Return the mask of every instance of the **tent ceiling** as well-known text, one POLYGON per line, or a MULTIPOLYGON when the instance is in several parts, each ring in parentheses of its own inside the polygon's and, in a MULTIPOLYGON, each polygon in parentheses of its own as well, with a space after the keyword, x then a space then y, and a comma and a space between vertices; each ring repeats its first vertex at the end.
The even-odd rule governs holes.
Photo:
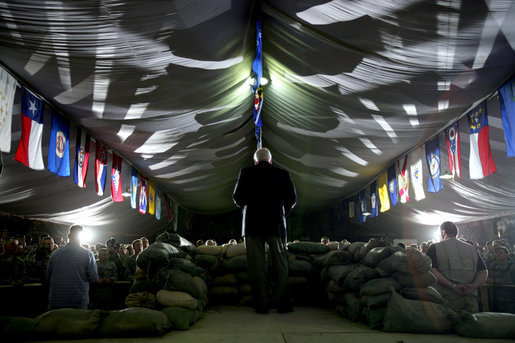
MULTIPOLYGON (((255 52, 255 24, 260 4, 263 24, 263 48, 265 76, 272 81, 264 89, 263 144, 271 149, 275 164, 290 171, 298 190, 299 206, 309 211, 331 207, 369 184, 396 159, 428 139, 491 94, 515 72, 515 5, 513 1, 369 1, 207 1, 82 1, 76 0, 35 2, 18 0, 0 3, 0 61, 21 82, 40 95, 59 112, 103 142, 155 182, 183 207, 202 213, 220 213, 234 209, 231 196, 239 169, 249 164, 255 145, 252 116, 253 95, 248 81, 255 52)), ((14 113, 11 154, 4 154, 4 172, 0 180, 0 211, 74 222, 80 213, 99 219, 99 225, 140 226, 160 224, 136 213, 128 204, 109 203, 109 190, 103 199, 94 194, 92 169, 87 190, 78 189, 71 178, 61 179, 46 171, 31 171, 11 160, 20 136, 19 95, 14 113)), ((386 215, 382 219, 435 210, 443 204, 440 215, 455 214, 463 220, 479 207, 484 217, 500 212, 515 212, 514 201, 513 159, 505 159, 501 126, 494 145, 499 173, 483 181, 469 181, 465 170, 463 181, 447 187, 446 193, 386 215), (485 209, 469 199, 472 189, 501 203, 485 209)), ((467 147, 462 155, 464 170, 468 164, 467 147)), ((488 112, 499 113, 495 100, 488 112)), ((44 136, 44 156, 49 147, 44 136)), ((75 133, 72 129, 72 152, 75 133)), ((463 138, 467 129, 462 125, 463 138)))

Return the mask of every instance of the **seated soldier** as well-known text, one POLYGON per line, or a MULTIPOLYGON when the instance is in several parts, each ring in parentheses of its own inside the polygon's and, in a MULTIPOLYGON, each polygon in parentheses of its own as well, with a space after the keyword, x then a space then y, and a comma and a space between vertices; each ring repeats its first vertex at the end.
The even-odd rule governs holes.
POLYGON ((4 252, 0 256, 0 284, 15 285, 22 285, 24 282, 26 270, 25 261, 24 263, 23 259, 16 255, 19 244, 17 240, 12 237, 8 237, 4 242, 4 252))
MULTIPOLYGON (((509 247, 502 245, 497 245, 495 248, 495 260, 489 265, 489 274, 486 283, 493 285, 515 285, 515 262, 509 258, 509 247)), ((509 287, 498 286, 491 289, 489 289, 489 299, 492 306, 491 310, 496 312, 515 313, 515 288, 509 287)))
POLYGON ((50 257, 54 248, 54 241, 52 237, 48 236, 44 236, 38 246, 34 254, 28 257, 26 261, 27 267, 27 277, 30 281, 43 283, 46 282, 46 271, 50 257))
POLYGON ((96 308, 109 309, 113 308, 112 300, 114 293, 114 287, 113 283, 118 280, 118 273, 116 264, 109 259, 109 254, 107 249, 104 248, 99 251, 99 259, 97 262, 97 267, 99 280, 96 283, 92 288, 91 292, 92 298, 91 296, 90 308, 96 308))

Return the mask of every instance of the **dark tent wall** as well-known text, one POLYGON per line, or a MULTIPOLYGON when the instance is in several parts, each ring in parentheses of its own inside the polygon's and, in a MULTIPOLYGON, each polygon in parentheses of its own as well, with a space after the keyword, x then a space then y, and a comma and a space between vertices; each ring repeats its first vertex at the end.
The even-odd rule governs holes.
MULTIPOLYGON (((514 213, 514 159, 506 158, 496 90, 515 73, 515 2, 506 0, 434 1, 268 1, 235 0, 163 1, 44 1, 17 0, 0 3, 0 63, 19 83, 45 99, 44 159, 48 153, 50 109, 71 120, 70 148, 73 153, 77 128, 83 129, 124 158, 122 177, 126 188, 131 166, 152 181, 190 216, 229 213, 236 210, 231 197, 239 169, 250 164, 255 145, 252 111, 254 97, 249 82, 255 51, 256 18, 262 17, 264 76, 272 82, 264 86, 263 143, 273 151, 274 163, 290 172, 298 190, 297 216, 304 219, 292 219, 292 238, 315 225, 314 213, 335 213, 318 225, 332 227, 345 217, 341 202, 367 186, 399 158, 416 148, 455 121, 460 119, 463 177, 454 183, 445 181, 444 191, 394 208, 358 228, 379 233, 389 231, 398 235, 421 235, 432 230, 443 218, 466 222, 514 213), (498 172, 482 180, 471 181, 467 175, 468 137, 464 115, 487 98, 493 153, 498 172)), ((154 234, 169 227, 168 220, 140 214, 129 206, 128 199, 120 204, 111 202, 109 190, 101 198, 93 191, 93 171, 89 170, 88 189, 79 189, 70 178, 59 178, 47 171, 33 171, 12 160, 20 137, 20 91, 18 87, 13 114, 10 152, 2 152, 3 170, 0 180, 0 212, 61 223, 81 222, 103 233, 154 234)), ((196 228, 179 222, 174 227, 196 228)))

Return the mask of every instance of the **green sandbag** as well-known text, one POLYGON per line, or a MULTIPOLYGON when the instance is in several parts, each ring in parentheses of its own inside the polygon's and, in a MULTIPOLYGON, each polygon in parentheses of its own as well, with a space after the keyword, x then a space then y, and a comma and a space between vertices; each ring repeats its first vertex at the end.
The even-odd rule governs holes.
POLYGON ((96 337, 98 329, 107 313, 102 310, 93 310, 71 309, 70 308, 52 310, 42 314, 35 319, 35 328, 34 332, 37 337, 48 338, 77 338, 96 337))
POLYGON ((387 307, 383 331, 394 332, 423 333, 446 333, 452 330, 457 320, 457 314, 448 307, 441 304, 416 300, 406 299, 392 289, 392 295, 387 307))
POLYGON ((353 293, 345 293, 344 295, 345 305, 344 310, 345 316, 349 319, 353 321, 360 321, 361 311, 360 298, 357 294, 353 293))
POLYGON ((471 314, 463 311, 459 313, 458 322, 454 327, 454 331, 461 336, 477 338, 508 339, 515 339, 515 314, 507 313, 481 312, 482 313, 471 314))
POLYGON ((398 272, 392 273, 391 277, 396 280, 404 287, 411 287, 422 288, 430 286, 436 283, 437 279, 429 270, 425 272, 420 274, 415 274, 398 272))
POLYGON ((183 271, 191 275, 192 276, 197 276, 202 278, 206 281, 207 275, 206 271, 205 269, 198 266, 194 263, 193 262, 183 258, 171 258, 169 266, 170 267, 174 269, 178 269, 183 271))
POLYGON ((386 309, 385 307, 382 307, 378 308, 363 308, 362 311, 361 315, 363 320, 366 321, 371 329, 379 329, 383 328, 384 321, 386 309))
POLYGON ((390 293, 390 287, 393 287, 396 291, 401 289, 401 284, 397 281, 391 278, 375 278, 377 279, 372 279, 364 283, 361 287, 359 292, 361 296, 366 295, 376 295, 384 293, 390 293))
POLYGON ((422 288, 409 288, 411 287, 402 288, 399 293, 405 298, 418 300, 427 301, 438 303, 445 303, 445 300, 435 288, 429 286, 422 288))
POLYGON ((343 286, 344 282, 346 278, 352 271, 358 267, 358 265, 356 264, 349 264, 347 265, 338 265, 332 266, 327 269, 327 273, 330 279, 335 281, 338 286, 343 286))
POLYGON ((160 336, 171 329, 171 325, 166 315, 160 311, 137 307, 133 307, 118 311, 111 311, 101 324, 98 331, 100 337, 141 337, 160 336))
POLYGON ((172 329, 181 330, 185 330, 189 329, 190 325, 194 324, 198 318, 197 311, 188 309, 181 307, 165 307, 162 311, 167 317, 171 325, 172 329))
POLYGON ((223 259, 222 262, 222 267, 225 271, 229 271, 233 272, 248 270, 247 257, 246 255, 239 255, 232 257, 223 259))
POLYGON ((347 276, 343 284, 343 288, 347 291, 355 292, 359 292, 362 285, 366 282, 378 276, 377 272, 372 268, 361 265, 359 265, 356 269, 352 270, 347 276))
POLYGON ((137 265, 145 274, 149 279, 153 279, 156 273, 163 268, 168 266, 172 257, 179 257, 182 253, 176 248, 170 244, 162 242, 155 242, 142 251, 138 256, 136 260, 137 265))
POLYGON ((376 247, 368 251, 368 252, 365 256, 361 261, 361 263, 367 266, 371 267, 375 267, 383 260, 389 257, 393 252, 392 248, 390 246, 386 246, 384 247, 376 247))
POLYGON ((404 273, 419 274, 424 273, 430 270, 431 264, 431 260, 428 256, 421 252, 415 249, 406 249, 393 253, 392 255, 382 261, 378 264, 378 268, 379 268, 391 274, 398 271, 404 273))
POLYGON ((370 309, 381 308, 385 308, 389 301, 391 296, 391 292, 387 292, 389 293, 385 293, 377 295, 365 295, 360 298, 360 305, 363 307, 370 309))
POLYGON ((30 339, 35 338, 34 331, 36 323, 35 319, 26 317, 12 316, 0 316, 0 332, 2 339, 11 342, 21 341, 30 339))
POLYGON ((154 284, 154 283, 149 280, 148 278, 143 278, 145 279, 135 279, 133 282, 129 291, 129 293, 136 293, 145 292, 156 293, 158 290, 154 284))
POLYGON ((297 254, 324 254, 330 251, 329 247, 318 242, 295 242, 297 243, 293 243, 289 244, 287 248, 290 253, 297 254))
POLYGON ((335 265, 349 264, 352 260, 352 254, 348 251, 332 250, 326 254, 315 259, 315 264, 320 267, 329 267, 335 265))
POLYGON ((198 287, 190 274, 177 269, 168 268, 164 268, 156 274, 154 281, 155 284, 160 290, 181 291, 185 292, 189 294, 193 297, 198 299, 201 295, 198 287))
POLYGON ((313 272, 314 266, 309 262, 305 260, 297 259, 292 259, 289 264, 289 269, 290 275, 299 275, 303 276, 308 275, 313 272))
POLYGON ((203 268, 209 272, 212 272, 216 270, 218 266, 219 260, 220 259, 215 256, 211 255, 206 255, 198 254, 193 258, 193 262, 199 266, 203 268))

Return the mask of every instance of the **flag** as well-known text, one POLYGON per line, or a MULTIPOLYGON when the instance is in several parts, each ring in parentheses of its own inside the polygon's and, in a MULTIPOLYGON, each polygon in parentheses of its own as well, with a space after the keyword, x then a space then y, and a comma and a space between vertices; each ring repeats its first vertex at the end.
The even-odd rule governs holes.
POLYGON ((407 170, 408 160, 408 155, 405 155, 403 159, 397 161, 398 171, 399 171, 398 178, 399 195, 401 203, 405 203, 410 201, 409 194, 409 174, 407 170))
POLYGON ((41 143, 43 131, 43 101, 24 88, 23 87, 21 113, 22 129, 21 138, 16 152, 15 159, 32 169, 39 170, 43 170, 44 168, 41 143))
POLYGON ((49 146, 48 155, 48 162, 47 169, 51 172, 60 176, 71 176, 70 168, 69 145, 69 123, 67 119, 54 115, 52 117, 52 122, 49 146))
POLYGON ((143 214, 146 214, 148 201, 147 200, 147 180, 143 177, 140 178, 140 183, 141 187, 140 189, 139 208, 139 212, 143 214))
POLYGON ((390 208, 390 203, 388 194, 387 183, 387 174, 385 171, 378 179, 378 191, 380 203, 381 205, 380 212, 385 212, 389 210, 390 208))
POLYGON ((440 165, 440 160, 439 137, 437 136, 430 141, 426 142, 425 146, 426 150, 426 158, 428 165, 429 170, 428 185, 428 192, 435 193, 439 192, 443 189, 443 185, 442 181, 440 177, 441 170, 440 165))
POLYGON ((155 188, 153 182, 149 181, 148 180, 147 186, 148 184, 148 211, 150 215, 154 215, 155 213, 155 188))
POLYGON ((470 140, 469 175, 471 179, 481 179, 495 172, 497 170, 493 160, 489 139, 489 130, 486 107, 486 102, 468 113, 470 140))
POLYGON ((155 215, 157 220, 160 220, 161 218, 161 210, 162 206, 161 204, 162 200, 161 195, 161 191, 157 188, 156 187, 155 204, 155 215))
POLYGON ((366 217, 365 213, 367 212, 366 203, 365 190, 361 190, 359 194, 359 199, 360 207, 359 211, 360 217, 360 222, 363 223, 366 221, 366 217))
POLYGON ((113 202, 123 202, 123 192, 121 179, 122 161, 121 157, 114 153, 113 154, 111 180, 111 193, 113 202))
POLYGON ((377 181, 372 182, 372 183, 370 187, 370 195, 371 207, 370 214, 371 218, 377 217, 378 213, 378 204, 377 185, 377 181))
POLYGON ((138 174, 137 170, 133 167, 131 171, 131 181, 130 185, 131 195, 131 206, 134 210, 138 207, 138 203, 137 196, 139 180, 138 179, 138 174))
POLYGON ((11 148, 12 113, 17 83, 16 79, 10 75, 7 71, 0 67, 0 151, 9 153, 11 148))
POLYGON ((359 193, 358 193, 353 196, 354 205, 354 213, 355 221, 360 223, 362 222, 360 204, 360 200, 359 193))
POLYGON ((260 135, 261 127, 263 126, 261 118, 261 112, 263 101, 263 90, 261 84, 261 80, 263 72, 262 59, 262 38, 261 21, 259 18, 257 22, 256 33, 256 55, 252 65, 252 69, 256 81, 255 82, 252 89, 254 93, 254 104, 253 115, 255 126, 255 133, 258 144, 260 147, 260 135))
POLYGON ((106 185, 107 168, 107 164, 108 150, 107 146, 99 142, 96 142, 95 163, 95 181, 96 193, 100 196, 104 195, 105 183, 106 185))
POLYGON ((75 165, 74 170, 74 181, 79 187, 84 188, 86 187, 86 179, 88 170, 90 150, 90 136, 84 132, 80 128, 77 132, 76 145, 75 165))
POLYGON ((505 139, 506 142, 507 156, 511 157, 515 157, 515 74, 509 81, 499 88, 498 92, 499 96, 500 103, 500 107, 505 139))
POLYGON ((393 164, 393 165, 389 167, 387 172, 388 174, 388 190, 392 206, 395 206, 397 203, 397 180, 395 164, 393 164))
POLYGON ((449 171, 454 178, 455 174, 458 178, 461 178, 461 156, 460 147, 459 128, 459 124, 460 123, 456 122, 445 130, 445 135, 447 148, 447 152, 449 164, 449 171))
POLYGON ((415 150, 411 153, 409 158, 410 162, 410 179, 414 193, 416 202, 425 199, 425 194, 423 184, 423 163, 422 161, 425 154, 424 150, 424 146, 421 146, 415 150))

